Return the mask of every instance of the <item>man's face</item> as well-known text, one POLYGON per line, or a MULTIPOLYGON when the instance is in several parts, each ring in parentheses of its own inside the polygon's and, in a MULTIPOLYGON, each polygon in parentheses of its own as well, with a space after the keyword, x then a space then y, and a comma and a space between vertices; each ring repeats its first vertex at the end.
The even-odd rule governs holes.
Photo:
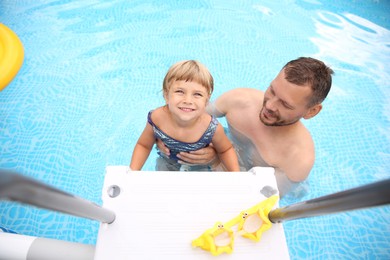
POLYGON ((303 86, 299 86, 289 82, 285 78, 284 70, 283 69, 271 83, 264 95, 263 107, 262 108, 259 116, 261 121, 268 126, 284 126, 293 124, 297 122, 308 113, 309 109, 307 106, 309 99, 312 94, 312 91, 309 85, 303 86))

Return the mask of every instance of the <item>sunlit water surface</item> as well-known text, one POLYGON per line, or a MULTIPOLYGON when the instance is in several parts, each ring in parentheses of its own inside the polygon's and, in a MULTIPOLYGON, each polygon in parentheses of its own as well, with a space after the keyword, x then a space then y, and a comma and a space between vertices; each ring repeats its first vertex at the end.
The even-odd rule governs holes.
MULTIPOLYGON (((136 141, 146 123, 147 111, 163 104, 161 89, 163 77, 171 64, 184 59, 197 59, 210 68, 215 80, 213 99, 228 90, 243 86, 265 90, 269 83, 287 61, 302 56, 312 56, 322 60, 332 67, 335 72, 333 87, 320 114, 312 119, 304 122, 312 133, 316 146, 316 163, 309 178, 298 191, 281 200, 282 206, 344 190, 390 177, 390 90, 390 26, 389 15, 390 5, 388 1, 200 1, 184 3, 172 1, 15 1, 0 1, 0 21, 14 30, 22 40, 25 50, 25 61, 17 77, 0 95, 0 167, 14 170, 99 204, 106 165, 128 165, 136 141)), ((292 221, 284 224, 291 259, 390 259, 390 207, 383 207, 292 221)), ((92 244, 96 242, 99 223, 8 202, 0 202, 0 225, 18 233, 92 244)), ((154 170, 156 152, 152 153, 143 170, 154 170)))

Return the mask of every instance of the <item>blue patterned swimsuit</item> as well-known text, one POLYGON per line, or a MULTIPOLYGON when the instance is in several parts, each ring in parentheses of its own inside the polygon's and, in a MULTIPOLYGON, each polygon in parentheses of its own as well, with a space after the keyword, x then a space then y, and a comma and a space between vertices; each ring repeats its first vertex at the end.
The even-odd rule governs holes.
MULTIPOLYGON (((211 143, 213 137, 215 132, 218 125, 218 121, 213 115, 209 125, 207 129, 202 136, 197 142, 191 143, 182 142, 175 139, 169 136, 157 127, 152 121, 151 116, 152 111, 150 111, 148 115, 148 123, 153 127, 154 135, 157 138, 162 140, 165 145, 169 148, 170 152, 169 160, 170 159, 178 161, 177 154, 180 152, 185 152, 198 150, 207 146, 211 143)), ((162 157, 167 158, 167 156, 159 151, 158 150, 158 154, 162 157)))

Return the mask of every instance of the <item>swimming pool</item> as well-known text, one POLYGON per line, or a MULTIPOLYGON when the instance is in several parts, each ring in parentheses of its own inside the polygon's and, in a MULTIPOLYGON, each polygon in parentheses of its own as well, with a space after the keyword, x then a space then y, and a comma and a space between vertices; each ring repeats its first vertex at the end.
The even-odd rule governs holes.
MULTIPOLYGON (((309 178, 303 186, 308 192, 284 197, 281 202, 282 206, 332 193, 390 177, 390 90, 390 22, 388 1, 345 2, 341 1, 200 1, 185 3, 173 1, 62 1, 0 1, 0 20, 18 34, 25 47, 25 62, 17 77, 0 95, 0 167, 15 170, 76 195, 100 204, 105 167, 109 165, 128 165, 134 145, 146 122, 146 115, 149 110, 162 104, 161 84, 167 70, 176 60, 197 59, 210 68, 215 80, 214 98, 227 90, 242 86, 265 89, 282 66, 289 60, 302 56, 313 56, 324 61, 335 70, 334 85, 318 117, 304 122, 312 133, 316 146, 316 163, 309 178)), ((284 224, 291 259, 388 259, 390 255, 390 207, 383 207, 288 222, 284 224)), ((7 202, 0 202, 0 225, 22 234, 60 239, 91 244, 96 242, 98 223, 91 221, 7 202)), ((152 153, 144 170, 153 170, 156 153, 152 153)))

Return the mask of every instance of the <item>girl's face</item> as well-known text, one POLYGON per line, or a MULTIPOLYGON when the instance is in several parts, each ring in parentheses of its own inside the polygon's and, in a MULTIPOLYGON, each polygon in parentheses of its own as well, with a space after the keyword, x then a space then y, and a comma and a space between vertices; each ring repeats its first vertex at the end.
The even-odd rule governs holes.
POLYGON ((208 103, 209 99, 209 95, 207 89, 202 85, 196 82, 175 81, 164 95, 167 104, 169 109, 173 116, 182 121, 190 121, 195 120, 205 113, 205 109, 208 103))

